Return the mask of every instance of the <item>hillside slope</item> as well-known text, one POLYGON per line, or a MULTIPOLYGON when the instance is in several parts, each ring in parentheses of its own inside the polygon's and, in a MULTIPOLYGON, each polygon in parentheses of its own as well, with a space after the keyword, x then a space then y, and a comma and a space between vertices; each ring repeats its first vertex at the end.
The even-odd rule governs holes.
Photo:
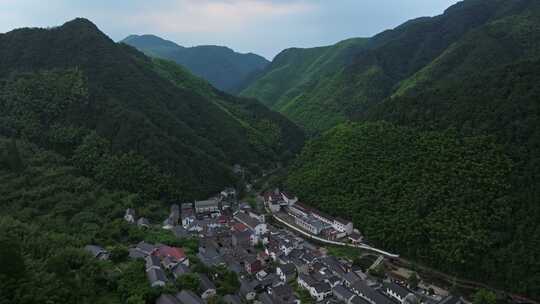
POLYGON ((380 122, 363 124, 347 123, 336 126, 308 144, 289 172, 286 187, 300 196, 304 202, 330 214, 350 218, 371 243, 452 275, 480 281, 499 288, 536 298, 540 298, 540 253, 538 249, 540 242, 540 210, 537 199, 538 184, 517 188, 515 164, 510 154, 491 136, 463 136, 455 131, 423 131, 380 122), (528 188, 535 191, 520 192, 528 188))
POLYGON ((250 75, 259 71, 266 67, 269 62, 264 58, 258 55, 251 53, 244 54, 238 53, 226 47, 209 45, 205 46, 185 47, 180 46, 173 42, 158 37, 153 35, 131 35, 120 41, 136 48, 150 56, 171 60, 183 66, 196 75, 208 81, 217 88, 224 91, 231 92, 235 91, 243 82, 250 75))
POLYGON ((323 134, 321 138, 309 143, 291 171, 288 186, 322 209, 343 216, 350 215, 372 241, 384 247, 394 249, 408 257, 453 274, 491 284, 502 289, 524 294, 536 299, 540 298, 540 250, 540 211, 538 197, 540 190, 540 131, 539 90, 540 72, 540 4, 536 1, 476 1, 470 0, 449 9, 447 13, 462 12, 470 6, 498 5, 495 15, 483 24, 466 33, 421 69, 393 85, 387 97, 358 110, 353 119, 361 120, 362 124, 342 124, 323 134))
POLYGON ((534 1, 528 0, 501 1, 467 0, 450 7, 441 15, 429 18, 421 18, 409 21, 392 30, 386 31, 373 37, 351 45, 346 41, 330 47, 300 50, 287 50, 277 57, 265 72, 243 91, 241 95, 255 97, 265 102, 311 132, 320 132, 344 121, 358 119, 373 105, 392 95, 401 83, 428 65, 470 32, 491 22, 526 11, 534 1), (322 49, 330 53, 345 54, 338 57, 346 60, 331 62, 332 69, 327 73, 318 71, 307 84, 303 80, 307 72, 301 67, 315 65, 312 69, 317 69, 324 66, 313 53, 320 53, 322 49), (292 59, 282 63, 288 56, 292 59), (344 43, 350 47, 341 48, 344 43), (295 53, 294 57, 286 55, 295 53))
MULTIPOLYGON (((77 19, 60 27, 49 29, 21 29, 0 35, 0 75, 4 75, 0 100, 0 129, 3 135, 20 137, 70 157, 82 157, 99 149, 98 156, 111 155, 111 166, 102 169, 103 159, 97 157, 94 164, 84 164, 83 169, 92 175, 109 173, 118 175, 110 178, 130 191, 140 191, 141 187, 115 166, 129 170, 129 163, 146 164, 154 168, 156 173, 152 195, 187 199, 208 194, 234 181, 229 168, 234 163, 243 164, 255 170, 281 160, 284 155, 290 155, 303 144, 303 134, 297 127, 282 117, 263 108, 253 106, 253 101, 235 98, 221 93, 219 100, 224 106, 217 104, 213 97, 201 93, 214 89, 206 85, 197 90, 176 85, 157 71, 155 62, 129 46, 116 44, 102 33, 89 20, 77 19), (243 108, 243 115, 230 116, 228 108, 243 108)), ((191 77, 182 70, 175 75, 178 83, 191 77)))

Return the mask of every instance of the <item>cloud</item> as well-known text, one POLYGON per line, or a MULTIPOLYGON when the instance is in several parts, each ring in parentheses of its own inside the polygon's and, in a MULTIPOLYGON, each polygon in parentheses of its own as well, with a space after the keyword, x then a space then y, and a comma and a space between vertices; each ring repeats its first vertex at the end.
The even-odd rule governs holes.
POLYGON ((445 8, 459 0, 267 0, 81 0, 0 0, 0 32, 5 32, 18 27, 44 27, 60 25, 76 17, 85 17, 93 21, 98 27, 115 40, 120 40, 130 34, 155 34, 174 41, 185 46, 205 44, 214 44, 225 45, 242 52, 255 52, 270 58, 283 49, 290 47, 308 47, 332 44, 346 38, 371 36, 383 30, 395 27, 408 19, 421 16, 440 14, 445 8))
POLYGON ((305 14, 315 10, 317 6, 307 1, 287 1, 249 0, 201 0, 197 1, 183 0, 176 0, 136 14, 131 17, 131 23, 143 24, 156 31, 174 33, 204 33, 237 32, 260 23, 281 18, 290 18, 291 16, 305 14))

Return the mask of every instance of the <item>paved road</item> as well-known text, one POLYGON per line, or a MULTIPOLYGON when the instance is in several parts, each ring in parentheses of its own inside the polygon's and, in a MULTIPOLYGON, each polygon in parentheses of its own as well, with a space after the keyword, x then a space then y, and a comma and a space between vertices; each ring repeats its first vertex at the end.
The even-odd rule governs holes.
POLYGON ((316 240, 323 243, 340 246, 346 246, 354 248, 362 249, 375 252, 391 258, 398 258, 399 255, 387 252, 383 250, 375 248, 366 244, 360 243, 362 244, 352 244, 334 241, 332 241, 316 236, 304 231, 297 227, 284 220, 270 212, 265 206, 266 211, 271 214, 273 218, 282 224, 286 225, 287 227, 296 231, 307 237, 307 238, 316 240))

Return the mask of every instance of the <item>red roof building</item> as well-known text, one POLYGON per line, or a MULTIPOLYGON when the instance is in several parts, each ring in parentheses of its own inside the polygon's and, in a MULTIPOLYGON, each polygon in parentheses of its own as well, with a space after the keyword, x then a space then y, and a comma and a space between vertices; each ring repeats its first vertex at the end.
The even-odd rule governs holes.
POLYGON ((163 259, 163 258, 168 257, 172 258, 180 262, 186 259, 186 255, 183 249, 181 248, 166 246, 160 246, 154 254, 155 255, 163 259))
POLYGON ((243 232, 249 229, 245 224, 241 223, 237 223, 233 225, 233 230, 237 231, 238 232, 243 232))

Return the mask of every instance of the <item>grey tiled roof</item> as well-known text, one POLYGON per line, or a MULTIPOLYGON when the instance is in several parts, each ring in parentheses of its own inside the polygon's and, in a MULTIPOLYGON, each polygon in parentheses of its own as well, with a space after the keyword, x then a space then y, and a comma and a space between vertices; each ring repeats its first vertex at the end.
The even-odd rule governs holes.
POLYGON ((193 292, 185 290, 182 290, 182 291, 176 294, 176 298, 183 304, 204 304, 203 300, 193 292))

